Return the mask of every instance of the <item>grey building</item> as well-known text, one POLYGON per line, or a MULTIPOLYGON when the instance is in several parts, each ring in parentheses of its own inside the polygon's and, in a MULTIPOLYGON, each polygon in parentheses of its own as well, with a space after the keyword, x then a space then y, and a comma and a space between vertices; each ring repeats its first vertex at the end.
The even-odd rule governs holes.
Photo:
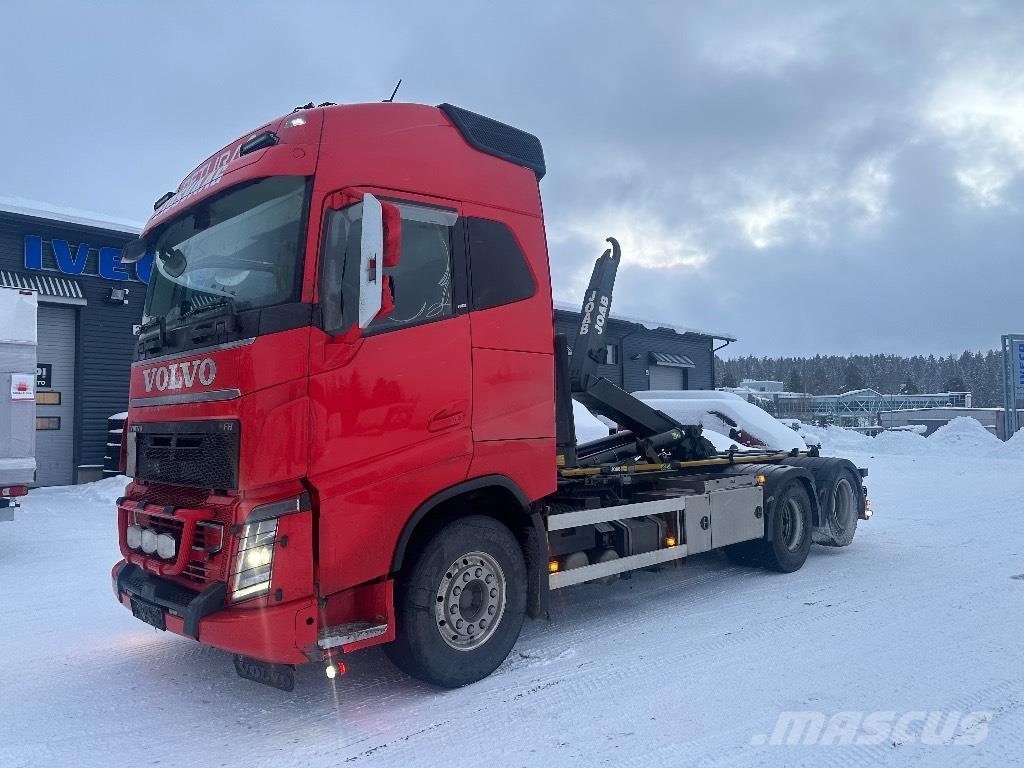
POLYGON ((37 485, 67 484, 101 478, 107 447, 107 418, 127 407, 129 376, 134 344, 133 326, 141 316, 149 264, 122 265, 119 249, 139 232, 132 225, 0 198, 0 285, 35 289, 38 293, 38 325, 36 435, 37 485))
MULTIPOLYGON (((737 339, 729 334, 685 327, 658 321, 623 316, 613 313, 605 328, 607 342, 604 365, 598 366, 598 374, 628 391, 682 389, 714 389, 715 372, 714 367, 715 350, 737 339)), ((554 323, 555 332, 565 334, 571 342, 579 324, 580 308, 555 301, 554 323)))

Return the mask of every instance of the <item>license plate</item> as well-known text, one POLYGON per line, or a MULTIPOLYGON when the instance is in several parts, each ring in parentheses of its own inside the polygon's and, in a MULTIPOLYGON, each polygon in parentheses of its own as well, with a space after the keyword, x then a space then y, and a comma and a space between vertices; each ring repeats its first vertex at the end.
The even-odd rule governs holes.
POLYGON ((134 616, 144 622, 160 630, 166 630, 164 609, 160 606, 151 604, 132 597, 131 599, 131 609, 134 616))

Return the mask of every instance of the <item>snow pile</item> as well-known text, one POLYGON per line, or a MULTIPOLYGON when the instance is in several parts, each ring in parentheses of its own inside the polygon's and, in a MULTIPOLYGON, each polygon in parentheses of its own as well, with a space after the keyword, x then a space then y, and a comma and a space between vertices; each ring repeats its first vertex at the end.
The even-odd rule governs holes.
POLYGON ((932 446, 924 436, 913 432, 903 431, 885 431, 874 437, 868 437, 872 451, 893 455, 912 455, 929 453, 932 446))
POLYGON ((968 417, 956 417, 927 437, 911 430, 890 430, 873 437, 848 429, 833 426, 823 427, 804 426, 801 430, 820 439, 823 454, 838 456, 848 453, 869 453, 874 455, 980 457, 1014 459, 1024 459, 1024 438, 1019 434, 1004 444, 975 419, 968 417))
POLYGON ((928 442, 935 447, 942 449, 946 452, 961 455, 990 455, 995 452, 1002 453, 1003 446, 1000 440, 983 426, 975 419, 969 417, 959 416, 938 429, 928 438, 928 442))
POLYGON ((807 446, 798 433, 780 422, 762 409, 731 393, 715 391, 689 391, 676 392, 656 391, 642 391, 632 394, 684 424, 701 424, 706 431, 713 431, 727 437, 733 428, 741 429, 770 448, 782 450, 806 450, 807 446))
POLYGON ((874 444, 874 440, 866 435, 852 430, 834 426, 821 427, 806 425, 800 431, 815 438, 825 454, 830 455, 840 455, 846 451, 861 452, 872 451, 874 444))
POLYGON ((113 510, 116 506, 116 500, 123 495, 126 487, 130 481, 127 477, 119 475, 93 482, 75 486, 57 486, 32 489, 29 494, 32 499, 52 509, 75 513, 79 505, 84 501, 90 504, 101 505, 113 510))
POLYGON ((1017 432, 1007 441, 1002 445, 1004 455, 1008 458, 1015 458, 1024 459, 1024 429, 1017 432))

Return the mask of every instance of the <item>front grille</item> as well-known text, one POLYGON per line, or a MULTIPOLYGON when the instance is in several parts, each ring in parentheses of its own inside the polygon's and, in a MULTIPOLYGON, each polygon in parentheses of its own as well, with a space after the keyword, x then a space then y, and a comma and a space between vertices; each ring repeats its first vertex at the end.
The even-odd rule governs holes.
POLYGON ((238 488, 239 424, 235 421, 218 421, 214 422, 179 422, 163 424, 131 424, 134 443, 135 465, 135 478, 140 481, 187 486, 195 488, 227 490, 238 488))
POLYGON ((207 506, 207 500, 210 495, 209 491, 205 489, 170 485, 150 484, 138 491, 138 497, 147 503, 162 506, 170 506, 180 508, 198 508, 202 506, 207 506))

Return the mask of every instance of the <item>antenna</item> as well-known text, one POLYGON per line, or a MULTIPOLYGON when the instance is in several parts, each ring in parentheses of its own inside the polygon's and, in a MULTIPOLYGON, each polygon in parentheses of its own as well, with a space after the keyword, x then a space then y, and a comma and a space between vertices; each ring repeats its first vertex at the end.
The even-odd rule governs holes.
POLYGON ((391 95, 388 99, 384 100, 384 103, 392 103, 397 93, 402 82, 402 79, 400 78, 397 83, 391 95))

